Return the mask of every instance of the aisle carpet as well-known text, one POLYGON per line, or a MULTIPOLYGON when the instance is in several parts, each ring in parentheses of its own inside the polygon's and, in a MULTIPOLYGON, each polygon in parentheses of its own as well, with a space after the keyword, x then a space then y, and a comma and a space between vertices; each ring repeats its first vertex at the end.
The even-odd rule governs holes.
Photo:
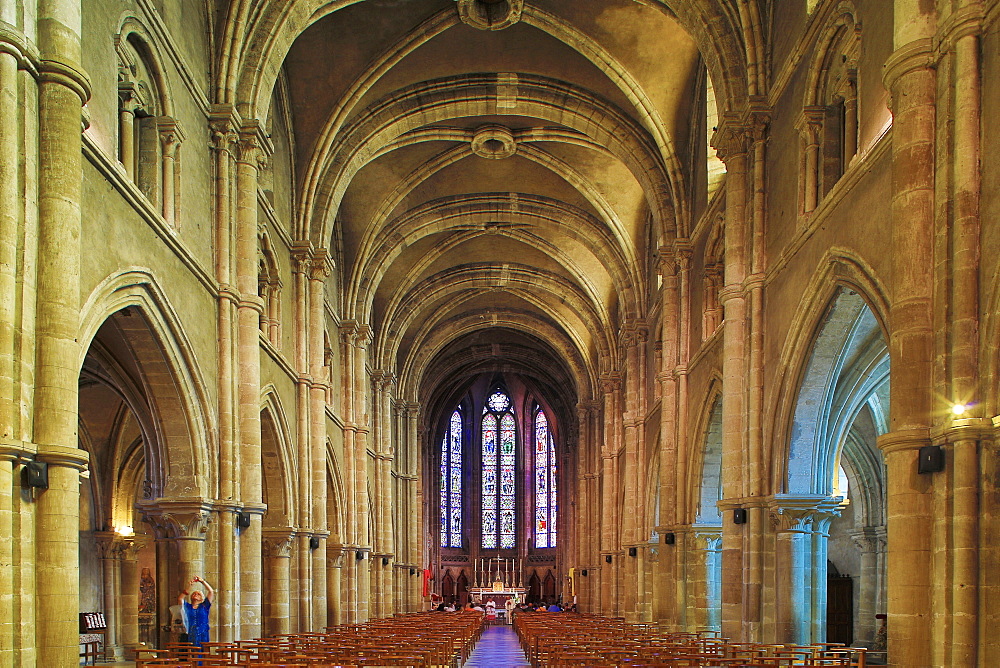
POLYGON ((519 645, 517 637, 511 626, 500 624, 487 627, 476 645, 468 661, 464 664, 464 668, 509 668, 526 667, 530 665, 519 645))

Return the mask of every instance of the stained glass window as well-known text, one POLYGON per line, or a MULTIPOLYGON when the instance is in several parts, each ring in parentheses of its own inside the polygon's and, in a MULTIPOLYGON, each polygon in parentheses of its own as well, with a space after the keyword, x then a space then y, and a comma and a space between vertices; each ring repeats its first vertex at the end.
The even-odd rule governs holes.
POLYGON ((441 545, 447 547, 462 547, 462 420, 460 412, 456 409, 451 416, 448 431, 443 438, 441 446, 440 485, 440 529, 441 545))
POLYGON ((554 443, 544 410, 538 409, 535 415, 534 426, 535 506, 535 547, 540 548, 555 547, 557 532, 557 507, 556 462, 554 443))
POLYGON ((514 416, 510 409, 511 403, 509 398, 504 392, 497 390, 487 399, 482 422, 482 547, 486 549, 511 549, 515 548, 516 500, 516 432, 514 416))

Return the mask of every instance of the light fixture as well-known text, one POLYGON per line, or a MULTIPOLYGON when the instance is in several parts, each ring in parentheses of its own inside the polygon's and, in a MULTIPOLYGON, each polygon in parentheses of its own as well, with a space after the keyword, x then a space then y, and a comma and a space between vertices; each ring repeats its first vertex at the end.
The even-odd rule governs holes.
POLYGON ((115 533, 122 537, 127 537, 134 536, 134 531, 132 527, 127 525, 122 525, 115 528, 115 533))
POLYGON ((952 406, 951 411, 955 416, 960 416, 964 415, 967 410, 967 406, 961 403, 957 403, 952 406))

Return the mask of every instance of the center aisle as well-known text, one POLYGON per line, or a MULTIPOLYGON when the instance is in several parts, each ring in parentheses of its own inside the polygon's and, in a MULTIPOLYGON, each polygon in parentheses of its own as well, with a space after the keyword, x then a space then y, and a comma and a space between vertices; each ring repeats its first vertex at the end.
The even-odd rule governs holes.
POLYGON ((509 668, 526 667, 530 665, 520 647, 517 636, 512 627, 504 624, 488 626, 482 634, 464 668, 509 668))

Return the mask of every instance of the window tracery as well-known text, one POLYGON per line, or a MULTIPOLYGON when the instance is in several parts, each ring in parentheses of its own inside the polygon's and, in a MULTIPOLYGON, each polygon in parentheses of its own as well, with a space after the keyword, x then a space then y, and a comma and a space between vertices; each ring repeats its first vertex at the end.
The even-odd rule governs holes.
POLYGON ((440 480, 440 521, 441 545, 445 547, 462 547, 462 447, 462 419, 460 411, 456 409, 451 416, 448 429, 442 440, 441 449, 440 480))
POLYGON ((557 484, 556 472, 557 466, 554 443, 545 412, 540 408, 535 412, 534 429, 535 488, 535 522, 534 531, 536 548, 548 548, 556 546, 557 532, 557 484))
POLYGON ((515 545, 516 501, 516 429, 510 399, 506 393, 496 389, 487 400, 482 420, 482 547, 488 549, 513 549, 515 545))

